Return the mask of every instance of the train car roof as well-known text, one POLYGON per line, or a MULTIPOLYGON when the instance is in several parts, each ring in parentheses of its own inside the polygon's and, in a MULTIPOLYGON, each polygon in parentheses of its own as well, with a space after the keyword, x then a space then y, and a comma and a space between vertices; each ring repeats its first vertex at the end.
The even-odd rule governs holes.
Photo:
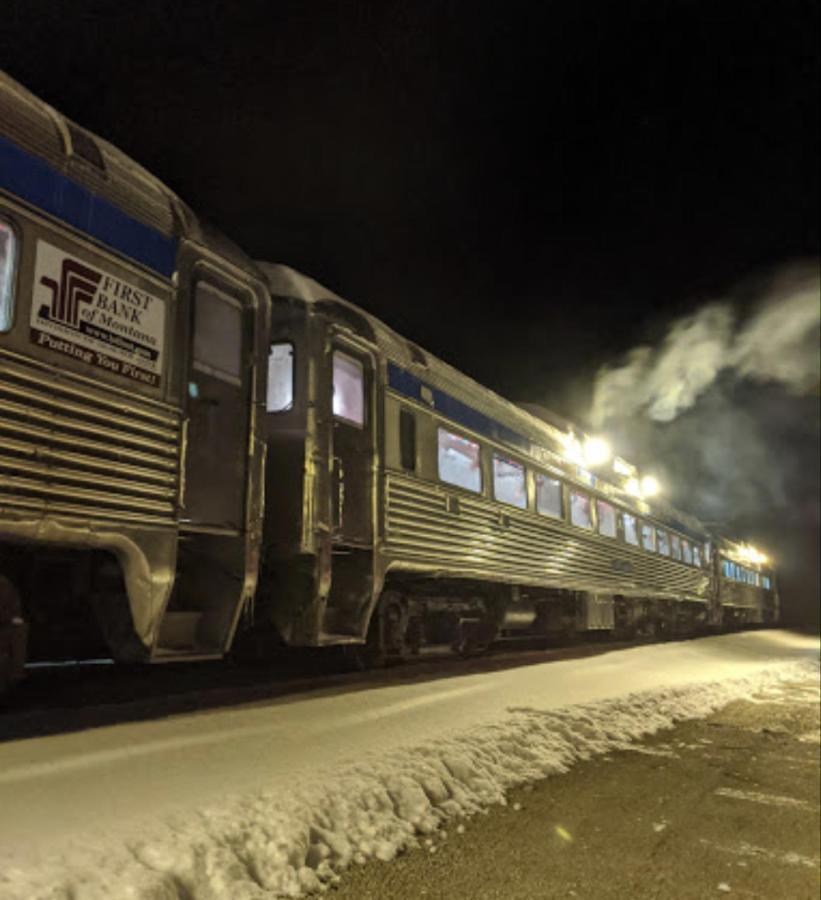
POLYGON ((249 273, 256 273, 251 261, 233 242, 202 222, 169 187, 112 144, 80 126, 35 96, 4 72, 0 71, 0 164, 4 170, 0 185, 47 213, 88 234, 93 239, 170 278, 175 268, 177 240, 182 237, 200 244, 249 273))
MULTIPOLYGON (((540 447, 560 458, 567 432, 558 423, 568 421, 557 416, 550 422, 509 401, 401 336, 379 319, 307 276, 286 265, 256 262, 265 276, 271 295, 300 301, 318 311, 323 311, 373 344, 391 361, 413 377, 443 392, 465 406, 479 411, 502 425, 506 432, 522 437, 532 445, 526 455, 533 458, 540 447)), ((603 493, 610 494, 622 504, 663 521, 671 527, 705 540, 712 536, 695 517, 668 504, 662 499, 649 504, 625 493, 615 477, 611 480, 597 476, 595 487, 603 493)), ((567 461, 561 458, 563 477, 568 475, 567 461)))

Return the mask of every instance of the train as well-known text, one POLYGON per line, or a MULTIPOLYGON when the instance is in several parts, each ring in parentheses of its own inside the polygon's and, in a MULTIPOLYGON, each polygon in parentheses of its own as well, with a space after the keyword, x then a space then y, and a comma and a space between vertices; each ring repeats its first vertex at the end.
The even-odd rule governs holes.
POLYGON ((171 189, 109 143, 60 114, 5 74, 0 74, 0 687, 15 682, 27 662, 103 655, 127 663, 219 658, 240 647, 273 654, 281 647, 343 646, 372 665, 442 647, 465 653, 508 639, 604 635, 660 635, 778 621, 779 599, 773 567, 762 553, 745 543, 714 534, 696 518, 642 492, 636 468, 624 460, 589 466, 577 451, 587 437, 579 427, 511 403, 400 335, 372 315, 288 266, 255 261, 203 221, 171 189))

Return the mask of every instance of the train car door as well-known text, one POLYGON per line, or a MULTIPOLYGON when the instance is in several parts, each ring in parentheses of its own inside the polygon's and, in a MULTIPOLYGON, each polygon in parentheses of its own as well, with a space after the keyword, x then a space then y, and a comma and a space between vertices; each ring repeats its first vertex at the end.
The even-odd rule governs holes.
POLYGON ((371 355, 337 339, 332 346, 333 476, 332 480, 333 536, 335 544, 363 548, 373 546, 373 501, 374 419, 373 408, 374 369, 371 355))
POLYGON ((183 520, 190 525, 241 531, 244 527, 247 476, 252 347, 251 308, 246 292, 223 277, 213 274, 207 269, 197 269, 192 294, 192 320, 187 385, 188 425, 183 520))

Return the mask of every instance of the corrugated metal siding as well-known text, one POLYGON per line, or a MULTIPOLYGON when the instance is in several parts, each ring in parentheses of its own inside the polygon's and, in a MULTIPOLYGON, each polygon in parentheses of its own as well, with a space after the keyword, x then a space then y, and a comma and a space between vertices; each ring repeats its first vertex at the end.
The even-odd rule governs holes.
POLYGON ((98 384, 94 389, 64 372, 57 379, 50 371, 31 362, 0 355, 0 508, 45 514, 150 524, 172 524, 176 520, 179 470, 179 415, 166 407, 130 400, 98 384))
POLYGON ((62 140, 54 122, 45 109, 44 105, 2 73, 0 73, 0 123, 2 123, 2 133, 20 147, 41 157, 53 167, 61 169, 65 158, 62 140))
POLYGON ((19 147, 41 158, 53 168, 98 196, 109 201, 133 218, 169 237, 174 234, 175 226, 171 192, 161 182, 116 148, 79 126, 72 125, 94 142, 102 154, 105 164, 104 172, 82 160, 66 156, 66 150, 52 114, 64 122, 68 122, 58 113, 49 114, 46 105, 4 73, 0 72, 0 119, 3 134, 19 147))
POLYGON ((392 473, 386 475, 385 550, 390 559, 457 575, 472 573, 495 581, 513 580, 548 586, 616 592, 645 593, 649 596, 683 596, 706 600, 709 584, 709 573, 613 541, 595 534, 586 534, 568 524, 459 493, 459 513, 447 512, 448 488, 392 473), (507 524, 500 524, 500 516, 506 517, 507 524))

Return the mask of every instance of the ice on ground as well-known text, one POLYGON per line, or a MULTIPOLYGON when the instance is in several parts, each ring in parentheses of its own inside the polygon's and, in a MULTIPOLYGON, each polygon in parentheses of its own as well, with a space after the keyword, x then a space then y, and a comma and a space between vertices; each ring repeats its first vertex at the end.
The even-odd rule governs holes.
POLYGON ((630 743, 682 720, 703 717, 735 698, 746 698, 818 671, 817 643, 778 632, 729 636, 614 652, 598 657, 331 696, 323 693, 282 702, 0 745, 0 899, 5 900, 227 900, 266 900, 327 890, 348 866, 372 859, 387 860, 420 843, 432 853, 445 821, 469 817, 505 800, 511 788, 568 770, 575 762, 630 747, 630 743))

